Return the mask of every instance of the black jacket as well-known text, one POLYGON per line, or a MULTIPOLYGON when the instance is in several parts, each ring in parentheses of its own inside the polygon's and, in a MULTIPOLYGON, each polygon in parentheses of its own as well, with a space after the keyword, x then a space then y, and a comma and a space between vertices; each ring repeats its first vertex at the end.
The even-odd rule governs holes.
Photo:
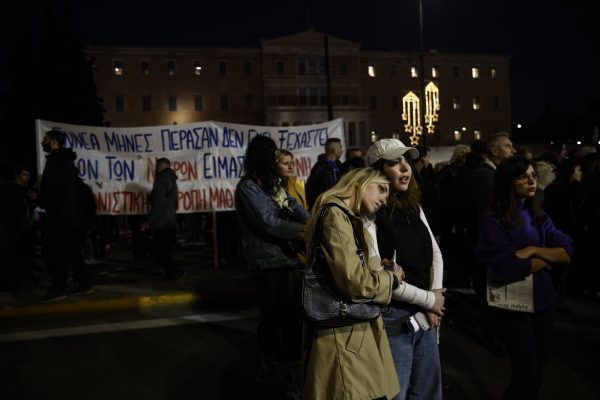
POLYGON ((46 210, 48 216, 63 219, 67 218, 72 219, 76 218, 77 196, 77 186, 78 174, 74 162, 76 155, 70 148, 61 147, 51 152, 47 157, 41 182, 39 203, 40 207, 46 210))

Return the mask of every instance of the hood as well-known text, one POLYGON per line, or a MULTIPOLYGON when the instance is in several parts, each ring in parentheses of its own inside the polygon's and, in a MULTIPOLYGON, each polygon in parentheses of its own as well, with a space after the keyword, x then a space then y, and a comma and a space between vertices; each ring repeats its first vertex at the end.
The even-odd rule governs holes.
POLYGON ((156 176, 161 176, 168 179, 173 180, 177 180, 178 178, 174 171, 170 168, 167 168, 163 170, 156 176))

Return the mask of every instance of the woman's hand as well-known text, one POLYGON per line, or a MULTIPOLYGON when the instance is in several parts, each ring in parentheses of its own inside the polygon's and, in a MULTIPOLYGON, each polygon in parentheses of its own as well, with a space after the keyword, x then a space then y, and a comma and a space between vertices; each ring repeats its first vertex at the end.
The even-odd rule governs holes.
POLYGON ((444 288, 442 289, 432 289, 431 292, 433 293, 435 297, 435 301, 433 306, 429 311, 429 312, 441 317, 444 313, 443 312, 445 309, 444 305, 445 301, 444 292, 447 290, 444 288))
POLYGON ((531 273, 536 272, 544 268, 551 269, 551 265, 546 261, 540 258, 532 258, 531 261, 531 273))
POLYGON ((441 321, 442 318, 432 312, 426 312, 426 315, 428 319, 429 323, 432 328, 434 328, 440 325, 441 321))

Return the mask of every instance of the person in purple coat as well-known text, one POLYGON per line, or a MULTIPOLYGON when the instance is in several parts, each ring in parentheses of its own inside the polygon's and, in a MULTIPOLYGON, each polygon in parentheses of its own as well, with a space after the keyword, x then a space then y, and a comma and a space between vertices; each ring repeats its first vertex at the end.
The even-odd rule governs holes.
MULTIPOLYGON (((537 175, 531 161, 518 156, 504 160, 498 167, 495 177, 493 202, 484 219, 476 251, 477 255, 488 269, 488 283, 501 281, 505 285, 523 281, 531 275, 532 285, 533 309, 528 312, 493 307, 493 314, 499 324, 500 336, 508 350, 512 372, 511 380, 504 394, 504 399, 533 399, 537 397, 541 383, 542 370, 550 347, 553 327, 553 309, 557 302, 557 295, 553 286, 550 271, 553 264, 569 263, 573 253, 572 239, 556 228, 551 220, 540 208, 535 199, 537 175)), ((492 304, 493 299, 488 299, 488 305, 492 304)))

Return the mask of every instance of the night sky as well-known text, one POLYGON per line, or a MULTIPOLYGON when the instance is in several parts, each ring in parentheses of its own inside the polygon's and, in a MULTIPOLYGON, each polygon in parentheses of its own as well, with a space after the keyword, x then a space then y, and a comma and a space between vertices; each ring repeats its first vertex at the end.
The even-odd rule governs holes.
MULTIPOLYGON (((300 32, 312 26, 321 32, 359 42, 364 49, 414 51, 419 49, 418 22, 418 0, 360 0, 248 1, 235 2, 218 0, 211 4, 207 1, 99 0, 71 0, 75 23, 83 42, 93 44, 179 46, 225 46, 234 47, 257 46, 261 39, 300 32)), ((600 0, 422 0, 424 9, 424 50, 436 49, 440 52, 511 54, 513 122, 527 123, 539 119, 547 105, 562 113, 585 111, 593 98, 597 98, 600 85, 600 41, 593 39, 600 37, 600 0)), ((10 17, 12 26, 19 20, 36 21, 28 6, 26 15, 23 11, 19 18, 10 17)))

